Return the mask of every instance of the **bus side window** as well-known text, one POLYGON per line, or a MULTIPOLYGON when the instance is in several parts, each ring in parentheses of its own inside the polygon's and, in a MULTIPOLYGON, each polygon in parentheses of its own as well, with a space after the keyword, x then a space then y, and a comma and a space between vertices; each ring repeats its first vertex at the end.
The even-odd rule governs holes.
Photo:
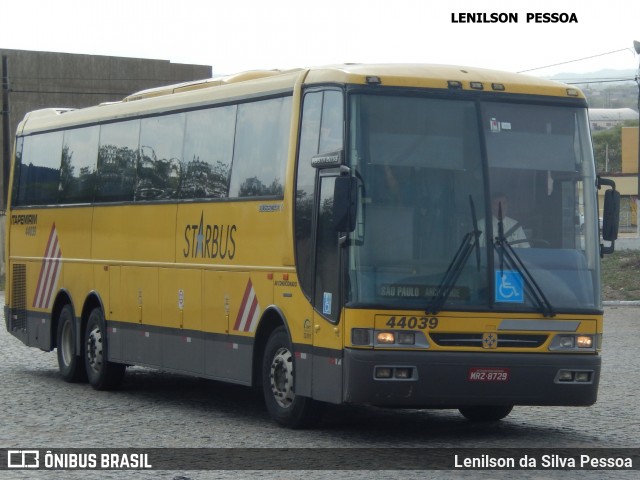
POLYGON ((237 105, 232 105, 189 112, 187 114, 182 173, 182 181, 180 193, 180 198, 184 199, 207 198, 228 198, 236 119, 237 105))
POLYGON ((88 203, 93 201, 95 187, 99 137, 99 126, 67 130, 64 134, 60 174, 59 203, 63 204, 78 203, 88 203))
POLYGON ((241 104, 238 107, 235 143, 229 195, 231 198, 268 196, 277 197, 282 197, 284 193, 284 180, 288 150, 291 119, 291 97, 283 97, 241 104))
POLYGON ((60 173, 63 133, 59 131, 25 137, 21 161, 19 196, 18 205, 48 205, 57 203, 60 173))
POLYGON ((135 191, 135 200, 140 201, 160 199, 172 199, 177 197, 180 181, 181 156, 182 156, 185 121, 184 113, 142 119, 141 123, 140 146, 137 170, 137 181, 135 191))
POLYGON ((98 184, 96 190, 96 202, 133 201, 136 172, 136 163, 139 147, 140 120, 134 120, 102 125, 100 133, 100 145, 98 153, 98 184))

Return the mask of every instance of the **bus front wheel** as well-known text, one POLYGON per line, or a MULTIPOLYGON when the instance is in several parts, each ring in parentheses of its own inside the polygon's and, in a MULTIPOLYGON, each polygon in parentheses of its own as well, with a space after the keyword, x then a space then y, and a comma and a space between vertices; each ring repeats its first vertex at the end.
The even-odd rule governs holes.
POLYGON ((78 338, 77 326, 74 320, 73 311, 70 305, 66 303, 61 310, 58 318, 57 339, 57 356, 59 368, 61 375, 65 381, 73 383, 86 381, 87 377, 81 355, 76 355, 76 350, 75 346, 78 338))
POLYGON ((265 348, 262 366, 262 380, 265 402, 270 415, 279 425, 291 428, 307 428, 315 425, 322 415, 322 404, 310 398, 294 394, 294 353, 286 330, 283 326, 274 330, 269 338, 265 348))
POLYGON ((95 390, 110 390, 118 387, 122 380, 124 375, 126 366, 108 361, 108 355, 106 331, 104 317, 101 308, 94 308, 90 314, 87 323, 85 335, 84 349, 85 355, 85 367, 89 382, 95 390))
POLYGON ((501 420, 508 416, 514 406, 471 406, 469 407, 463 407, 459 409, 460 413, 466 418, 474 422, 492 422, 501 420))

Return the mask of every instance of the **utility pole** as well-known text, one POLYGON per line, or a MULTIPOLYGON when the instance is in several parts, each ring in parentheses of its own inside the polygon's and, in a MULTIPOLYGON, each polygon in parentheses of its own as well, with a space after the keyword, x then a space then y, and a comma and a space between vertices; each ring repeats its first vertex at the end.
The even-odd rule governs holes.
POLYGON ((0 170, 0 190, 2 197, 0 200, 0 209, 5 211, 7 204, 7 195, 9 178, 10 164, 11 135, 10 128, 9 86, 8 61, 8 57, 5 55, 2 56, 2 147, 2 164, 0 170))
MULTIPOLYGON (((637 189, 637 198, 636 202, 637 212, 637 228, 639 238, 640 236, 640 121, 639 123, 638 130, 639 134, 638 147, 638 169, 637 176, 638 174, 637 189)), ((638 87, 638 105, 639 121, 640 119, 640 65, 639 63, 638 71, 636 75, 636 80, 638 87)), ((637 54, 640 56, 640 42, 635 40, 634 41, 634 48, 637 54)))

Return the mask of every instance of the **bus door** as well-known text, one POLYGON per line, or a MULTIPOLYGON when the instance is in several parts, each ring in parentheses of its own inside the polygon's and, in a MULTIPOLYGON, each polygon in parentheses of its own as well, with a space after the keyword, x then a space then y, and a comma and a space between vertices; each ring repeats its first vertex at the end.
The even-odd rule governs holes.
POLYGON ((296 393, 331 402, 340 402, 342 395, 342 328, 339 322, 342 300, 340 296, 340 249, 338 245, 339 237, 332 224, 332 206, 336 180, 340 174, 338 164, 331 165, 331 160, 343 158, 335 153, 343 150, 344 126, 344 98, 341 90, 335 88, 313 87, 303 95, 303 108, 296 180, 295 231, 296 251, 296 262, 300 285, 309 302, 308 307, 302 314, 303 321, 310 324, 312 348, 312 366, 308 367, 306 362, 299 362, 296 383, 296 393), (329 163, 313 164, 313 158, 324 154, 329 163), (311 375, 301 374, 303 370, 311 375))
POLYGON ((340 402, 342 397, 342 326, 339 322, 343 301, 341 294, 342 249, 339 244, 340 234, 334 228, 333 209, 335 187, 339 172, 332 169, 319 171, 315 200, 315 216, 316 220, 315 237, 315 267, 313 305, 314 309, 313 320, 313 343, 314 347, 312 392, 315 399, 332 402, 340 402))

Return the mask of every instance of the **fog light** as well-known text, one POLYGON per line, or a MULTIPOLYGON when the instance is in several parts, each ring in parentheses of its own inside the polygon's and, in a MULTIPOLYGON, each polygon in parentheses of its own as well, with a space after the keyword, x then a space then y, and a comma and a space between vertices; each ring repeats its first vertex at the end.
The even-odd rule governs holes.
POLYGON ((410 379, 412 376, 412 368, 406 368, 402 367, 404 368, 395 368, 394 373, 395 378, 404 379, 410 379))
POLYGON ((397 340, 398 344, 408 345, 412 345, 415 344, 415 334, 412 332, 400 332, 399 331, 397 340))
POLYGON ((574 380, 574 376, 573 372, 569 371, 560 371, 558 376, 558 380, 564 382, 571 382, 574 380))
POLYGON ((575 375, 575 381, 578 382, 589 382, 591 377, 590 372, 576 372, 575 375))
POLYGON ((395 336, 393 332, 379 332, 377 335, 377 343, 382 344, 391 344, 395 343, 395 336))
POLYGON ((559 347, 562 348, 574 348, 575 344, 575 337, 571 336, 561 336, 559 339, 559 347))
POLYGON ((593 338, 590 336, 581 335, 576 338, 576 343, 578 348, 592 348, 593 346, 593 338))
POLYGON ((392 374, 392 369, 389 367, 376 367, 375 372, 375 378, 391 378, 392 374))
POLYGON ((352 330, 352 345, 370 345, 371 342, 370 337, 370 329, 354 328, 352 330))

